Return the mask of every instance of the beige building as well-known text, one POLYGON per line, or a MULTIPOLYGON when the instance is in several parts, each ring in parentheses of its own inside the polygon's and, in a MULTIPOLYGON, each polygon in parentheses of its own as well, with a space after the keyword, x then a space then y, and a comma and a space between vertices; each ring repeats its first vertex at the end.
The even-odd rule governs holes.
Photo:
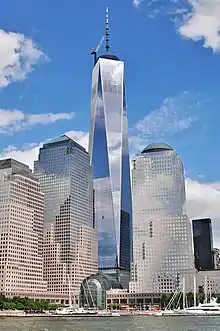
POLYGON ((161 300, 161 294, 159 293, 132 293, 127 290, 119 289, 112 289, 108 291, 106 291, 106 307, 110 308, 112 305, 117 304, 123 307, 124 306, 146 306, 160 304, 161 300))
POLYGON ((220 270, 211 270, 207 271, 201 271, 197 273, 197 288, 207 294, 208 298, 210 295, 211 294, 220 294, 220 270))
POLYGON ((181 160, 173 148, 166 144, 160 143, 149 144, 133 161, 132 178, 133 224, 133 249, 132 280, 129 285, 129 291, 132 293, 171 293, 181 287, 182 278, 195 273, 192 249, 191 230, 190 222, 185 212, 185 206, 186 198, 183 166, 181 160))
POLYGON ((77 301, 80 286, 84 278, 98 271, 98 249, 97 234, 94 228, 93 197, 93 175, 92 168, 89 161, 89 156, 84 148, 65 135, 61 137, 43 145, 40 151, 38 161, 35 162, 35 175, 40 180, 41 189, 45 196, 44 229, 44 278, 47 282, 48 286, 48 295, 58 300, 68 299, 70 287, 72 299, 77 301))
POLYGON ((45 281, 43 281, 43 228, 44 206, 44 198, 43 194, 40 190, 40 186, 38 180, 34 178, 29 167, 13 159, 0 160, 0 292, 8 296, 13 296, 44 297, 46 294, 47 286, 45 281))

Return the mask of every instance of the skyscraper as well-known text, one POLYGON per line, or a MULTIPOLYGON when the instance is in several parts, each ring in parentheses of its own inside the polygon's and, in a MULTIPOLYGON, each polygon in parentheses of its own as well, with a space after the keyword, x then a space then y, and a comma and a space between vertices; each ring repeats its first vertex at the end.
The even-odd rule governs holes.
POLYGON ((34 298, 42 298, 46 294, 47 288, 47 284, 43 279, 43 250, 42 246, 43 238, 44 197, 38 181, 33 175, 28 167, 22 163, 12 159, 0 160, 0 293, 10 296, 26 296, 34 298))
POLYGON ((185 202, 185 189, 183 168, 182 163, 173 148, 168 145, 155 143, 147 146, 133 162, 132 179, 133 209, 133 245, 134 251, 133 256, 132 281, 129 288, 133 292, 173 292, 176 288, 180 286, 181 278, 184 273, 193 272, 193 260, 190 223, 184 210, 185 202))
POLYGON ((207 218, 203 219, 196 219, 192 221, 193 229, 194 254, 195 262, 195 266, 198 271, 209 270, 213 270, 214 268, 214 259, 213 244, 212 229, 211 220, 210 218, 207 218))
POLYGON ((68 286, 70 282, 72 296, 77 295, 82 281, 86 277, 98 271, 97 259, 97 236, 96 231, 93 227, 93 173, 90 164, 89 156, 85 149, 67 136, 64 135, 59 138, 44 144, 40 151, 38 161, 35 162, 35 175, 39 178, 41 189, 44 193, 45 201, 44 226, 44 276, 48 283, 48 291, 52 293, 64 294, 68 297, 69 290, 68 286))
POLYGON ((130 170, 128 140, 128 129, 126 105, 124 73, 124 62, 117 57, 109 53, 108 15, 107 14, 106 27, 106 54, 100 56, 96 60, 96 53, 92 77, 91 121, 90 129, 89 146, 90 162, 93 167, 94 175, 95 218, 95 224, 98 230, 99 244, 98 248, 99 262, 99 268, 103 271, 117 278, 124 286, 128 286, 130 275, 131 249, 131 201, 130 170))

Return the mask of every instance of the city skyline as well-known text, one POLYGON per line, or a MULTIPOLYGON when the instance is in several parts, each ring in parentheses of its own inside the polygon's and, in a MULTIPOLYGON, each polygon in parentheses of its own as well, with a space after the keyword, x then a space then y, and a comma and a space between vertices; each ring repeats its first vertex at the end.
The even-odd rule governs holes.
MULTIPOLYGON (((218 63, 219 37, 213 24, 218 17, 218 4, 213 1, 208 7, 205 1, 199 2, 192 8, 178 1, 169 1, 162 7, 162 1, 155 1, 150 6, 149 1, 137 1, 132 4, 132 0, 125 3, 112 0, 110 8, 111 38, 115 53, 126 62, 127 71, 126 75, 131 153, 140 152, 143 147, 152 142, 165 142, 173 146, 183 160, 187 178, 188 206, 190 218, 201 217, 212 217, 216 245, 220 246, 220 229, 218 225, 220 212, 219 202, 220 196, 219 187, 220 177, 218 169, 219 157, 218 149, 219 131, 217 125, 219 119, 218 110, 220 103, 218 88, 218 63), (181 13, 192 13, 188 26, 181 13), (207 25, 201 24, 206 12, 211 18, 207 25), (209 158, 204 158, 204 153, 209 150, 209 158), (196 32, 194 23, 199 18, 196 32), (178 20, 180 25, 173 24, 178 20)), ((64 133, 71 132, 72 137, 84 145, 89 129, 90 80, 93 61, 89 55, 90 48, 95 47, 102 36, 105 7, 108 3, 104 1, 102 6, 99 1, 94 0, 85 8, 78 4, 70 3, 60 12, 56 5, 52 9, 45 3, 26 5, 25 1, 21 0, 18 5, 13 3, 14 10, 11 14, 11 0, 3 4, 0 44, 4 53, 0 51, 0 80, 1 96, 0 107, 1 157, 14 157, 32 166, 37 154, 37 146, 64 133), (103 19, 93 20, 94 14, 103 19), (21 17, 17 17, 17 12, 21 12, 21 17), (86 24, 81 24, 83 16, 86 24), (47 18, 50 13, 50 25, 47 18)))

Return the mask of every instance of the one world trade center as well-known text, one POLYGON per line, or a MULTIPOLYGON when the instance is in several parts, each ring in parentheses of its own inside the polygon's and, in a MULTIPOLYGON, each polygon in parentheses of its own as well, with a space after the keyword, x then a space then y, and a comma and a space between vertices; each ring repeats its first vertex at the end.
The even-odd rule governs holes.
POLYGON ((98 246, 99 264, 99 269, 105 273, 114 277, 121 283, 123 287, 128 287, 130 275, 130 268, 132 252, 132 219, 131 217, 132 211, 130 171, 128 136, 128 127, 126 105, 124 74, 124 62, 120 60, 117 56, 111 55, 109 51, 109 38, 108 9, 106 15, 106 26, 105 47, 106 51, 104 55, 97 57, 96 51, 91 52, 95 58, 92 76, 91 119, 90 127, 89 148, 90 158, 94 173, 94 217, 95 225, 98 231, 99 242, 98 246))

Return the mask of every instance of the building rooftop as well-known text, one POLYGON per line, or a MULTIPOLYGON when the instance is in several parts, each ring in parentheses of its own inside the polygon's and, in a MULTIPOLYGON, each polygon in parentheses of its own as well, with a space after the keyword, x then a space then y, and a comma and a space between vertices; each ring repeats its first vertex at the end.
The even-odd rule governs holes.
POLYGON ((101 286, 102 286, 105 291, 112 289, 122 289, 122 285, 114 278, 108 275, 101 272, 96 273, 98 274, 93 274, 89 276, 85 279, 84 279, 82 284, 86 283, 87 285, 89 280, 90 281, 94 282, 93 281, 97 282, 98 281, 101 286))
POLYGON ((53 146, 54 145, 62 145, 62 143, 70 142, 71 144, 83 151, 87 153, 84 147, 79 144, 72 139, 66 135, 63 135, 59 137, 52 140, 51 140, 43 145, 43 147, 49 148, 53 146))
POLYGON ((153 152, 157 152, 169 150, 173 150, 173 148, 167 144, 163 143, 154 143, 150 144, 146 147, 145 147, 141 153, 142 154, 150 153, 153 152))
POLYGON ((120 61, 120 60, 117 56, 109 54, 105 54, 100 56, 99 57, 98 59, 102 58, 111 60, 120 61))
POLYGON ((7 159, 0 160, 0 169, 5 169, 12 168, 14 173, 14 171, 16 171, 21 170, 26 172, 31 173, 29 166, 16 160, 11 158, 9 158, 7 159))

